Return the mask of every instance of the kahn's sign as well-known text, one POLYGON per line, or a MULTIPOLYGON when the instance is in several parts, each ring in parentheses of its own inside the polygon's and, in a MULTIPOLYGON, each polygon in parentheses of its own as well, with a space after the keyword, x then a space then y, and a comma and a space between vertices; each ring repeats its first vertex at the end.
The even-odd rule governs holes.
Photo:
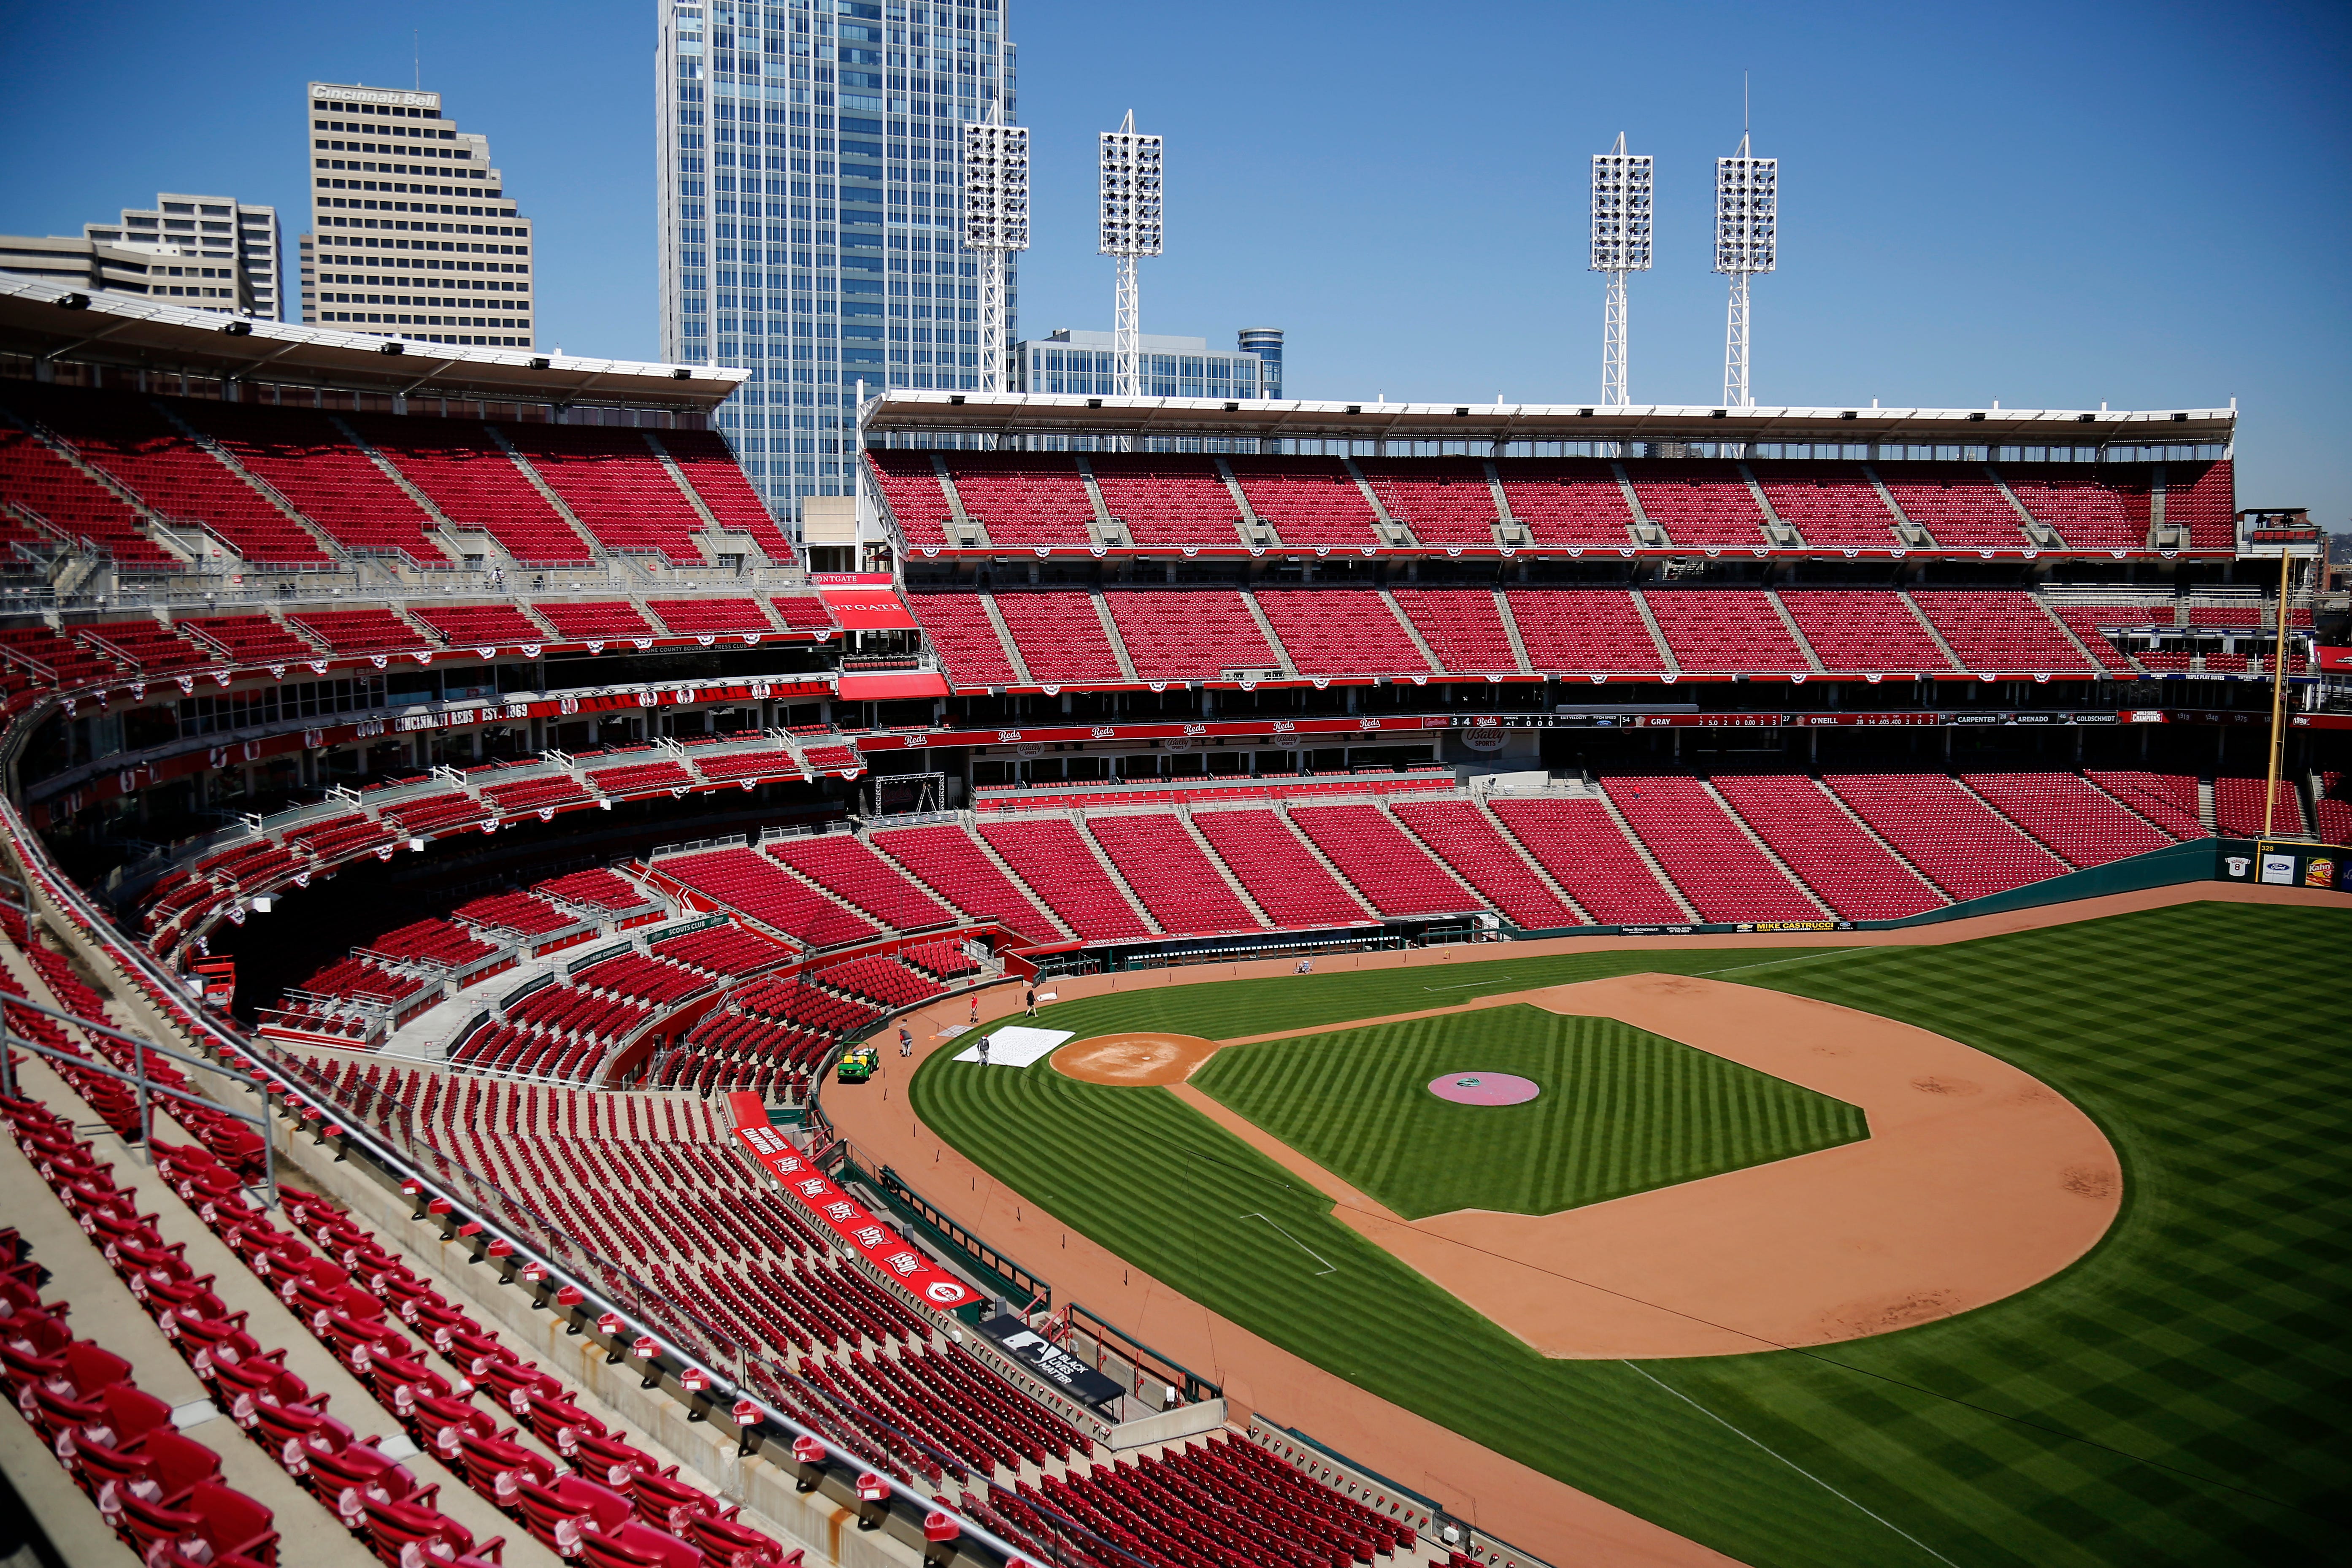
POLYGON ((977 1326, 981 1333, 1013 1360, 1085 1405, 1108 1415, 1126 1391, 1116 1382, 1030 1330, 1020 1319, 1002 1312, 981 1321, 977 1326))

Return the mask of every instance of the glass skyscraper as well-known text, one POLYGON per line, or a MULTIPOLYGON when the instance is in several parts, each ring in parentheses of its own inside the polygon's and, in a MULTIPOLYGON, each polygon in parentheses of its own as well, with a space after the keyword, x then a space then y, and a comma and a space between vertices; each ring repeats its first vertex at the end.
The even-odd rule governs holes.
MULTIPOLYGON (((661 301, 665 354, 676 363, 741 365, 754 374, 717 416, 745 471, 781 520, 797 521, 801 498, 854 492, 856 389, 975 387, 978 384, 978 259, 960 247, 962 127, 1003 97, 1004 120, 1014 120, 1013 48, 1002 37, 1003 0, 933 5, 873 0, 656 0, 661 301)), ((1007 266, 1008 342, 1015 289, 1007 266)))

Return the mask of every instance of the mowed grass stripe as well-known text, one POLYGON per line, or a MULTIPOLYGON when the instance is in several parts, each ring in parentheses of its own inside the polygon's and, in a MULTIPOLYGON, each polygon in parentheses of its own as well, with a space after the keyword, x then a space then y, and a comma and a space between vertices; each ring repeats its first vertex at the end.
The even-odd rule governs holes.
POLYGON ((1726 1059, 1611 1019, 1559 1015, 1522 1004, 1226 1047, 1192 1076, 1192 1084, 1394 1211, 1412 1219, 1466 1208, 1545 1215, 1853 1141, 1867 1134, 1858 1109, 1726 1059), (1450 1103, 1429 1091, 1432 1081, 1468 1070, 1519 1075, 1541 1086, 1537 1099, 1509 1107, 1450 1103))
MULTIPOLYGON (((2352 1288, 2352 1185, 2345 1173, 2352 1004, 2342 983, 2352 915, 2341 910, 2201 903, 1948 947, 1846 952, 1795 965, 1783 952, 1629 952, 1138 991, 1052 1010, 1051 1023, 1087 1033, 1152 1026, 1221 1037, 1331 1023, 1463 1000, 1404 987, 1465 980, 1501 992, 1643 970, 1708 973, 1894 1016, 1969 1042, 2051 1081, 2101 1121, 2124 1163, 2126 1202, 2110 1237, 2076 1266, 2030 1291, 1957 1318, 1824 1351, 1644 1363, 1647 1369, 1969 1568, 1997 1564, 2264 1564, 2326 1561, 2346 1538, 2352 1475, 2343 1441, 2352 1355, 2339 1327, 2352 1288)), ((1082 1089, 1044 1068, 940 1074, 929 1063, 914 1084, 918 1110, 961 1149, 1088 1234, 1276 1342, 1506 1453, 1753 1564, 1881 1564, 1927 1561, 1849 1509, 1613 1364, 1545 1362, 1325 1217, 1278 1218, 1341 1272, 1311 1287, 1248 1249, 1211 1244, 1204 1217, 1285 1200, 1262 1164, 1254 1188, 1232 1174, 1257 1156, 1161 1091, 1082 1089), (1214 1196, 1188 1206, 1194 1179, 1215 1184, 1214 1196), (1177 1234, 1202 1237, 1202 1249, 1171 1250, 1177 1234)), ((1612 1169, 1596 1151, 1580 1173, 1612 1169)))
MULTIPOLYGON (((1879 1528, 1855 1517, 1839 1520, 1785 1495, 1785 1471, 1723 1429, 1686 1419, 1688 1411, 1618 1363, 1549 1363, 1329 1216, 1329 1203, 1166 1093, 1073 1083, 1045 1067, 940 1071, 929 1062, 915 1079, 916 1109, 934 1126, 952 1124, 958 1147, 1021 1192, 1045 1194, 1058 1217, 1267 1339, 1450 1427, 1528 1450, 1553 1473, 1573 1472, 1639 1513, 1670 1510, 1686 1478, 1697 1478, 1727 1505, 1713 1542, 1748 1562, 1908 1563, 1877 1553, 1879 1528), (1261 1212, 1335 1265, 1329 1276, 1289 1244, 1243 1215, 1261 1212), (1087 1140, 1036 1137, 1039 1127, 1087 1128, 1087 1140), (1807 1558, 1826 1538, 1838 1542, 1828 1558, 1807 1558)), ((1317 1434, 1344 1446, 1347 1433, 1317 1434)))

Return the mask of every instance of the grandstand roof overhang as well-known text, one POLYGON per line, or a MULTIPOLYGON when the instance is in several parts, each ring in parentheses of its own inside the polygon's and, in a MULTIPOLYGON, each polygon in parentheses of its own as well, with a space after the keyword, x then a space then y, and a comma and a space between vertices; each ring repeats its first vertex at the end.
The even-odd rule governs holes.
POLYGON ((363 393, 571 405, 604 405, 708 414, 751 374, 746 369, 698 365, 683 366, 540 353, 533 351, 408 342, 392 354, 385 338, 311 326, 227 316, 100 291, 84 293, 26 279, 0 277, 0 351, 45 359, 215 378, 320 386, 363 393))
POLYGON ((1628 406, 1535 404, 1404 404, 1122 397, 900 390, 880 394, 866 405, 866 432, 1085 436, 1169 436, 1461 441, 1483 445, 1534 441, 2069 445, 2226 444, 2233 440, 2236 410, 2042 410, 1969 408, 1628 406))

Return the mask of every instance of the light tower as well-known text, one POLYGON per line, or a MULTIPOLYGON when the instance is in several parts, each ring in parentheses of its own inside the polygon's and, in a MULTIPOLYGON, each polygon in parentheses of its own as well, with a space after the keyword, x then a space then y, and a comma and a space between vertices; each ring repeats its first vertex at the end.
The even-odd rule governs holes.
POLYGON ((1117 258, 1118 274, 1113 328, 1115 393, 1124 396, 1139 395, 1139 314, 1136 264, 1139 258, 1161 254, 1161 137, 1136 133, 1130 110, 1118 131, 1099 134, 1101 237, 1098 253, 1117 258))
POLYGON ((1751 157, 1748 134, 1745 132, 1736 155, 1717 160, 1715 271, 1730 276, 1724 399, 1727 407, 1753 407, 1749 379, 1749 279, 1774 270, 1776 263, 1777 194, 1777 160, 1751 157))
POLYGON ((1025 128, 994 123, 992 120, 966 125, 963 193, 965 247, 979 256, 980 292, 980 392, 1003 392, 1006 363, 1005 259, 1008 254, 1029 247, 1029 131, 1025 128))
POLYGON ((1622 408, 1628 405, 1627 365, 1626 273, 1651 268, 1653 169, 1650 156, 1628 154, 1622 132, 1610 153, 1592 156, 1591 269, 1607 274, 1601 405, 1622 408))

